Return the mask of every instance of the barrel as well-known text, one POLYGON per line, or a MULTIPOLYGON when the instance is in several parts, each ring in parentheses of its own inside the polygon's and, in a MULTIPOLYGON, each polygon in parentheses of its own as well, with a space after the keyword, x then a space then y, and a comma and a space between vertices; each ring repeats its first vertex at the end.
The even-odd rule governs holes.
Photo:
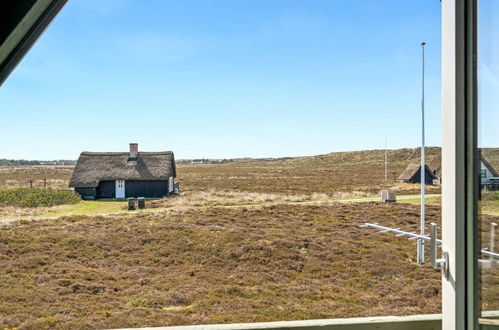
POLYGON ((132 198, 127 198, 128 202, 128 210, 135 210, 135 198, 131 197, 132 198))
POLYGON ((145 209, 145 198, 143 197, 139 197, 138 200, 138 208, 141 209, 145 209))

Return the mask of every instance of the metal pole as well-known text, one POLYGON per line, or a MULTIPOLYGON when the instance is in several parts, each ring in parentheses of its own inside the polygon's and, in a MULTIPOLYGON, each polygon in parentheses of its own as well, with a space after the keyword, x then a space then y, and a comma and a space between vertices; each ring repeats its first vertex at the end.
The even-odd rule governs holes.
POLYGON ((430 259, 431 265, 434 269, 438 267, 437 262, 437 257, 438 259, 437 252, 437 232, 436 225, 435 223, 431 223, 430 228, 430 259))
POLYGON ((388 180, 387 163, 387 140, 385 136, 385 152, 384 156, 385 164, 385 181, 388 180))
MULTIPOLYGON (((426 167, 425 160, 425 118, 424 114, 425 102, 425 58, 424 47, 427 43, 423 42, 421 43, 422 49, 422 97, 421 101, 422 129, 422 135, 421 158, 421 205, 420 234, 424 236, 425 234, 425 171, 426 167)), ((418 244, 418 264, 424 264, 424 240, 419 239, 418 244)))

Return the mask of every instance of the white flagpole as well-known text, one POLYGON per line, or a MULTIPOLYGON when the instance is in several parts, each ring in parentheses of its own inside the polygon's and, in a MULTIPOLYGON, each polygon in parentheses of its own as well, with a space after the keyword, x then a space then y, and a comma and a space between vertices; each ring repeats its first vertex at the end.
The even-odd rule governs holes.
MULTIPOLYGON (((425 236, 425 171, 426 167, 425 160, 425 116, 424 112, 425 108, 425 96, 424 92, 425 88, 425 57, 424 48, 426 44, 425 42, 421 42, 422 50, 422 97, 421 104, 422 126, 422 135, 421 158, 421 203, 420 234, 425 236)), ((418 264, 424 264, 424 240, 420 239, 418 242, 418 264)))
POLYGON ((387 171, 387 139, 385 136, 385 148, 384 159, 385 157, 384 161, 385 165, 384 171, 385 169, 385 181, 388 180, 387 171))

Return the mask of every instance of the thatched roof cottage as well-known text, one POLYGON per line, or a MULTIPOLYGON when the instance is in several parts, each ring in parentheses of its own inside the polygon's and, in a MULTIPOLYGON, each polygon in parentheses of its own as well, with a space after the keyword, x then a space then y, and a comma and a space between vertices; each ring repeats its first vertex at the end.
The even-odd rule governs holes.
POLYGON ((166 196, 174 192, 174 180, 176 176, 176 169, 174 155, 172 151, 158 152, 138 152, 138 144, 130 142, 130 152, 81 152, 69 185, 85 199, 142 197, 151 198, 158 198, 166 196))
MULTIPOLYGON (((421 183, 421 164, 409 164, 399 177, 399 180, 409 183, 421 183)), ((431 185, 433 184, 433 180, 438 179, 432 170, 425 164, 425 184, 431 185)))

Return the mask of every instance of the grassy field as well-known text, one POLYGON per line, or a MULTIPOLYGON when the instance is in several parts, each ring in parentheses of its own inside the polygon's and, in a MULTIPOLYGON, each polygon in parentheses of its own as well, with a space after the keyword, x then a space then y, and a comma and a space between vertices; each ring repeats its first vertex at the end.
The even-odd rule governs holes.
MULTIPOLYGON (((238 160, 228 164, 179 165, 177 169, 181 186, 182 196, 147 202, 148 210, 128 212, 124 201, 89 201, 43 208, 0 207, 0 223, 0 327, 27 329, 77 329, 268 321, 386 315, 436 313, 440 311, 440 273, 427 265, 415 265, 415 242, 357 226, 367 221, 416 231, 419 223, 419 200, 416 195, 420 186, 383 180, 383 151, 334 154, 285 160, 238 160), (371 201, 379 199, 379 188, 395 188, 400 196, 399 203, 383 204, 371 201)), ((71 166, 0 169, 0 187, 26 186, 25 178, 50 173, 53 183, 63 187, 70 178, 71 166)), ((484 269, 483 281, 491 289, 482 292, 487 309, 499 309, 496 299, 499 275, 491 269, 484 269)), ((428 222, 440 223, 440 201, 439 186, 429 188, 428 222)), ((418 150, 391 151, 392 168, 402 171, 405 163, 416 161, 418 150)), ((483 216, 484 223, 499 220, 495 213, 497 201, 489 200, 490 215, 483 216)), ((429 149, 429 159, 438 163, 438 149, 429 149)))

